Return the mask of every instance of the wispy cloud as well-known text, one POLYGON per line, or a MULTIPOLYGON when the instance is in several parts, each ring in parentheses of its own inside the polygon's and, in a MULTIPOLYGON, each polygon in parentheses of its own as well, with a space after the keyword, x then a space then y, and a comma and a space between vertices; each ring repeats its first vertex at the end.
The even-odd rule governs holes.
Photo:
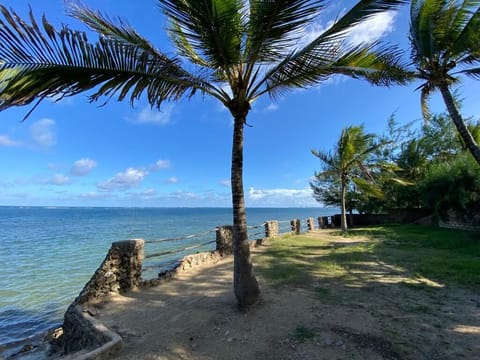
POLYGON ((149 169, 152 171, 157 171, 170 168, 171 167, 171 163, 169 160, 165 160, 161 159, 157 161, 156 162, 156 163, 150 166, 149 169))
POLYGON ((385 35, 393 31, 394 29, 395 18, 397 13, 392 11, 377 14, 373 16, 369 19, 359 24, 353 28, 350 32, 348 36, 348 41, 353 45, 358 45, 367 43, 372 43, 378 40, 385 35))
POLYGON ((148 171, 141 169, 129 168, 123 172, 120 172, 105 182, 97 184, 97 187, 101 190, 105 191, 120 190, 124 190, 132 188, 137 186, 141 184, 141 183, 148 174, 148 171))
POLYGON ((223 179, 219 181, 220 185, 227 187, 231 187, 231 180, 229 179, 223 179))
POLYGON ((87 158, 83 158, 76 161, 75 161, 70 170, 70 174, 74 176, 83 176, 87 175, 98 165, 97 162, 91 159, 87 158))
POLYGON ((179 179, 176 177, 171 177, 167 179, 167 183, 170 184, 175 184, 179 183, 179 179))
POLYGON ((56 144, 56 139, 55 134, 52 128, 55 126, 55 121, 51 119, 46 118, 38 121, 34 123, 30 126, 30 132, 32 139, 37 145, 41 147, 46 148, 50 147, 56 144))
POLYGON ((150 108, 152 107, 147 106, 137 113, 132 117, 128 117, 128 121, 137 124, 146 124, 165 125, 171 122, 171 119, 174 108, 174 104, 166 104, 159 110, 150 108))
POLYGON ((0 135, 0 147, 18 147, 23 145, 22 143, 11 139, 8 136, 4 135, 0 135))
POLYGON ((69 183, 70 181, 69 177, 62 174, 55 174, 49 179, 43 182, 46 184, 49 184, 59 186, 61 186, 69 183))
POLYGON ((273 189, 256 189, 251 187, 248 194, 248 198, 250 205, 275 206, 315 206, 319 204, 312 198, 312 192, 310 188, 302 189, 287 189, 283 188, 273 189))

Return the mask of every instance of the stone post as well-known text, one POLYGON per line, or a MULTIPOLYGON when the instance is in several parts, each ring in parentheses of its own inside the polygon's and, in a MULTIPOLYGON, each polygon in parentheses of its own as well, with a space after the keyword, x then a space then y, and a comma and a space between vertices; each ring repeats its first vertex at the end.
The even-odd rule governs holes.
POLYGON ((325 225, 324 226, 324 221, 323 217, 318 217, 318 221, 319 229, 324 229, 325 225))
POLYGON ((308 231, 312 231, 316 229, 315 228, 314 218, 311 217, 307 219, 307 225, 308 231))
POLYGON ((233 253, 233 225, 225 225, 217 227, 216 236, 216 249, 223 255, 228 255, 233 253))
POLYGON ((144 257, 144 240, 140 239, 121 241, 112 243, 111 247, 102 263, 90 280, 85 286, 77 298, 73 303, 78 304, 87 303, 93 299, 102 297, 112 293, 124 292, 137 287, 141 284, 142 264, 144 257))
POLYGON ((268 238, 273 238, 278 237, 279 233, 279 228, 278 221, 274 220, 272 221, 267 221, 265 224, 265 237, 268 238))
POLYGON ((294 219, 290 221, 291 226, 291 230, 293 234, 298 235, 300 234, 301 230, 301 223, 299 219, 294 219))

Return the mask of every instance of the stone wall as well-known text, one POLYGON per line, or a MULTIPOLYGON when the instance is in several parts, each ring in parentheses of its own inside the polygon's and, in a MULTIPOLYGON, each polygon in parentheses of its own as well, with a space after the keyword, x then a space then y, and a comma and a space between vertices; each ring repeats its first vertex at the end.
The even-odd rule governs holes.
POLYGON ((67 310, 64 316, 63 329, 63 334, 60 341, 60 347, 63 354, 68 354, 90 348, 97 348, 115 340, 109 336, 109 331, 103 331, 102 327, 96 326, 86 315, 87 305, 108 295, 114 293, 124 292, 137 287, 141 285, 142 262, 144 257, 144 241, 140 239, 123 241, 113 243, 104 260, 90 280, 67 310))
POLYGON ((141 283, 142 267, 142 263, 144 256, 144 240, 139 239, 116 242, 113 243, 103 262, 75 300, 74 303, 79 304, 87 303, 113 293, 124 292, 139 286, 141 283))
POLYGON ((476 231, 480 231, 480 213, 475 213, 467 215, 463 215, 456 212, 452 210, 449 210, 445 218, 439 219, 438 223, 439 227, 446 228, 463 230, 476 231))
MULTIPOLYGON (((156 286, 166 281, 173 279, 180 273, 189 271, 203 264, 212 264, 233 253, 233 226, 228 225, 217 228, 216 237, 216 250, 189 255, 182 258, 174 268, 159 273, 157 278, 146 280, 142 280, 142 262, 144 258, 144 241, 140 239, 114 242, 102 263, 74 301, 69 307, 64 315, 63 332, 60 342, 61 352, 65 355, 80 351, 84 352, 90 349, 96 349, 87 356, 75 354, 75 358, 90 359, 100 359, 117 350, 121 345, 121 338, 116 334, 108 330, 94 319, 95 314, 90 313, 93 305, 110 294, 122 293, 138 287, 156 286)), ((265 226, 265 235, 270 238, 279 236, 279 230, 278 221, 268 221, 265 226)), ((301 228, 300 220, 296 219, 291 221, 291 226, 293 234, 300 234, 301 228)), ((250 241, 251 247, 263 244, 263 239, 250 241)))

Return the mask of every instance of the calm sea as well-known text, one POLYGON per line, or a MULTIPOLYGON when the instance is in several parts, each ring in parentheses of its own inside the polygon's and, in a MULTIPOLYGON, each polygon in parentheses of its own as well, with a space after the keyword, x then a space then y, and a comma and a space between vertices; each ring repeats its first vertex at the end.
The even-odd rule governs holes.
MULTIPOLYGON (((212 231, 197 238, 171 243, 146 244, 146 253, 186 247, 195 243, 215 239, 214 227, 231 223, 231 209, 225 208, 102 208, 0 207, 0 355, 6 344, 33 337, 61 323, 64 312, 96 270, 105 256, 112 242, 134 238, 150 240, 179 237, 212 231)), ((304 219, 337 213, 336 209, 312 208, 251 208, 247 210, 248 226, 261 225, 264 221, 271 220, 287 221, 294 218, 304 219)), ((152 268, 145 277, 154 276, 159 270, 155 268, 163 258, 145 263, 146 267, 152 268)), ((190 252, 215 248, 213 243, 201 249, 190 250, 190 252)), ((252 234, 263 231, 259 228, 250 230, 252 234)), ((288 223, 281 223, 279 227, 288 227, 288 223)), ((177 258, 185 254, 179 253, 177 258)))

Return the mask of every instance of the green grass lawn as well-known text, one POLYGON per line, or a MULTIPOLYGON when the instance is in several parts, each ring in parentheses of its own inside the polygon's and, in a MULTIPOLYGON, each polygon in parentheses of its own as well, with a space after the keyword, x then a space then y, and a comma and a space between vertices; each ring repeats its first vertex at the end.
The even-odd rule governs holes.
MULTIPOLYGON (((267 281, 274 285, 292 285, 299 286, 312 284, 316 279, 329 280, 341 280, 349 285, 362 284, 362 286, 371 281, 379 281, 388 274, 401 274, 406 277, 405 286, 424 286, 426 280, 430 287, 437 283, 441 286, 460 285, 480 291, 480 233, 437 228, 415 225, 388 225, 390 226, 369 227, 350 230, 346 237, 352 242, 347 244, 341 243, 342 237, 341 232, 322 231, 314 238, 308 235, 292 236, 285 236, 271 241, 271 245, 255 258, 256 268, 267 281), (417 279, 426 279, 423 283, 417 279)), ((319 296, 328 296, 319 289, 319 296)))

